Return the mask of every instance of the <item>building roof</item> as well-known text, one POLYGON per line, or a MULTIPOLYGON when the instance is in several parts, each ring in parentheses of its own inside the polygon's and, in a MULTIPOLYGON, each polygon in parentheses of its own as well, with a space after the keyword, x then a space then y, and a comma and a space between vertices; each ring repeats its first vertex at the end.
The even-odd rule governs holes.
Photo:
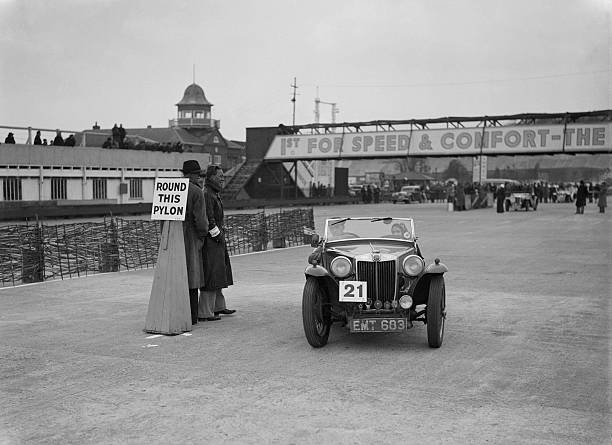
POLYGON ((184 95, 181 101, 175 105, 177 106, 186 105, 212 106, 213 104, 208 101, 206 97, 202 88, 198 84, 193 83, 186 88, 184 95))
POLYGON ((229 140, 225 140, 227 141, 227 147, 233 149, 243 149, 243 151, 246 147, 246 143, 242 141, 229 140))

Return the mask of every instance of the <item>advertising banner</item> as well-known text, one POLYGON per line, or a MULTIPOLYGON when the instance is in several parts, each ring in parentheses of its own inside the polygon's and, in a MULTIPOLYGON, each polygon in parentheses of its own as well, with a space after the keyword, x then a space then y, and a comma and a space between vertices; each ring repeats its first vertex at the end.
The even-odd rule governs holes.
POLYGON ((271 144, 265 158, 273 160, 314 159, 336 159, 420 156, 509 155, 595 152, 604 153, 612 151, 612 122, 582 124, 520 125, 510 126, 411 130, 376 132, 330 133, 319 135, 277 135, 271 144))

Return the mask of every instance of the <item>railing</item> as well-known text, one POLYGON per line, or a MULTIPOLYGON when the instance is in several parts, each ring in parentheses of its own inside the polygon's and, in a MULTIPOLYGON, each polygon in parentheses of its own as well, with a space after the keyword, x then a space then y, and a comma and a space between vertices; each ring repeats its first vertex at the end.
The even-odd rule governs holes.
POLYGON ((169 120, 169 127, 200 127, 205 126, 220 129, 220 120, 203 118, 175 118, 169 120))
MULTIPOLYGON (((82 130, 49 129, 46 128, 30 127, 8 126, 0 125, 0 129, 5 129, 11 132, 16 131, 19 133, 14 134, 16 143, 26 144, 30 145, 33 144, 36 131, 47 132, 52 133, 53 136, 48 136, 49 144, 50 146, 57 131, 59 131, 63 134, 76 134, 81 132, 82 130)), ((84 137, 81 146, 86 146, 84 137)), ((0 143, 4 143, 4 137, 1 137, 0 143)))
MULTIPOLYGON (((160 239, 161 226, 159 222, 147 220, 127 220, 119 218, 105 218, 102 222, 50 225, 39 223, 32 225, 15 225, 0 227, 0 287, 49 280, 85 276, 98 273, 155 267, 160 239)), ((264 211, 253 214, 226 215, 226 241, 230 254, 235 254, 267 250, 271 247, 285 247, 309 243, 303 233, 303 227, 315 228, 312 209, 294 209, 266 215, 264 211)))

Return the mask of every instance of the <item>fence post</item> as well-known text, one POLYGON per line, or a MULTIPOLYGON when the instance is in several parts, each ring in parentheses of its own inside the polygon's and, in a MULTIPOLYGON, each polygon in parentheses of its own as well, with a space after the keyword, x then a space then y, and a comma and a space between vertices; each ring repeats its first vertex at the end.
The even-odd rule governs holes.
POLYGON ((99 265, 100 272, 115 272, 119 270, 119 251, 117 239, 117 230, 114 218, 110 217, 110 228, 109 232, 105 238, 108 240, 101 245, 101 249, 100 267, 99 265))
POLYGON ((39 282, 44 281, 44 250, 42 233, 42 229, 38 221, 35 227, 34 225, 34 235, 29 246, 22 247, 22 283, 28 283, 39 282))

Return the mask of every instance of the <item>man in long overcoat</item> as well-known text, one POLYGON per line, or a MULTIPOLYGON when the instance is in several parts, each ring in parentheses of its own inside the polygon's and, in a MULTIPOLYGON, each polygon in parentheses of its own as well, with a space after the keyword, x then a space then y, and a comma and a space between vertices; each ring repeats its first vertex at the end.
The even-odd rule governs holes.
POLYGON ((505 192, 505 188, 503 184, 500 184, 497 188, 495 194, 496 197, 497 213, 504 213, 505 192))
POLYGON ((199 319, 208 321, 219 320, 219 314, 228 315, 232 314, 236 311, 227 308, 222 289, 234 284, 230 260, 225 238, 224 215, 223 206, 220 195, 224 180, 223 171, 219 166, 209 165, 206 171, 204 192, 208 222, 208 234, 205 239, 203 249, 204 277, 204 285, 201 289, 201 295, 198 315, 199 319))
POLYGON ((588 192, 588 190, 583 180, 581 180, 576 193, 576 214, 583 214, 586 203, 588 192))
POLYGON ((183 163, 182 171, 185 178, 189 178, 189 186, 187 195, 186 214, 183 224, 183 229, 185 249, 192 324, 197 324, 198 318, 198 294, 199 290, 204 284, 204 273, 202 255, 202 248, 206 237, 208 233, 208 224, 204 194, 202 189, 203 181, 201 168, 197 160, 188 160, 183 163))
POLYGON ((605 213, 605 209, 607 206, 607 184, 604 182, 602 182, 599 193, 598 198, 598 202, 599 212, 601 213, 605 213))

